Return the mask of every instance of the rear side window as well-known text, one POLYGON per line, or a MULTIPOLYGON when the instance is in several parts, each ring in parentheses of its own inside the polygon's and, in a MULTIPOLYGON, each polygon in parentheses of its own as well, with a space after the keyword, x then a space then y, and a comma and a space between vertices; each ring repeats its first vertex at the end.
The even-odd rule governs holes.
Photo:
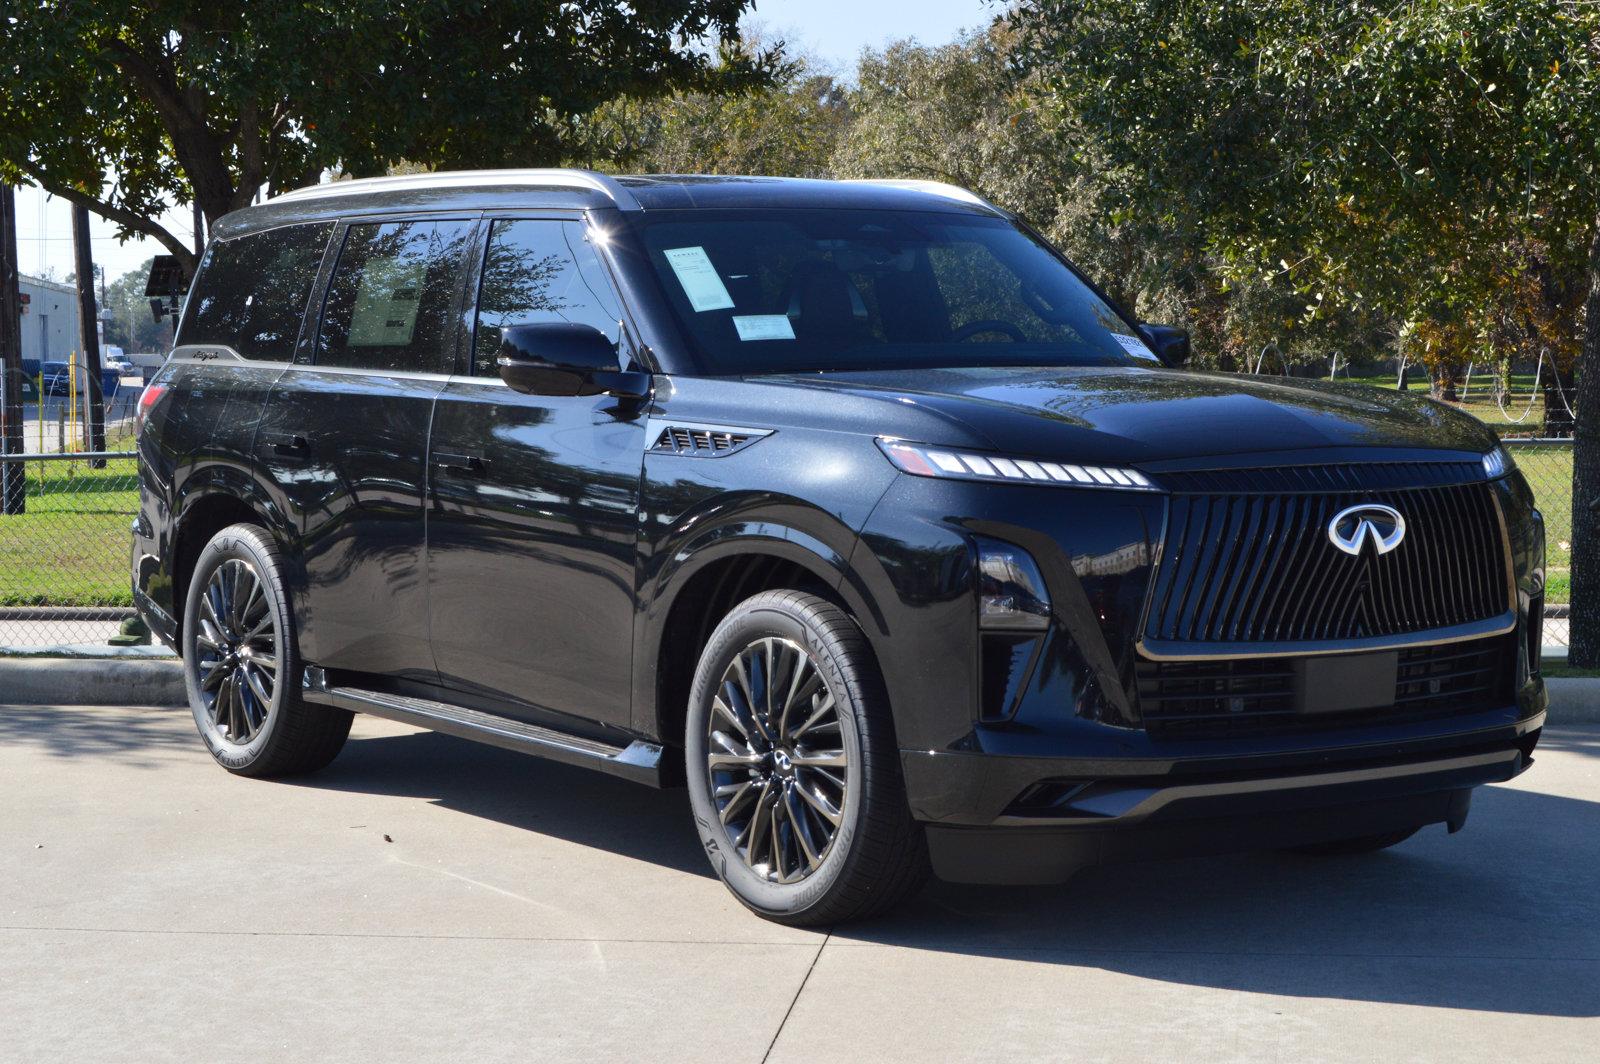
POLYGON ((213 241, 205 252, 178 338, 178 343, 229 347, 248 360, 291 361, 308 298, 333 228, 331 224, 288 226, 235 239, 213 241))
POLYGON ((327 294, 318 340, 316 362, 320 365, 405 372, 450 372, 453 368, 453 354, 449 347, 451 310, 459 290, 466 252, 474 222, 453 220, 390 223, 350 225, 327 294))
POLYGON ((576 323, 594 326, 615 344, 621 332, 619 305, 600 260, 579 222, 554 220, 501 220, 492 227, 481 280, 474 348, 474 373, 493 377, 503 328, 512 324, 576 323))

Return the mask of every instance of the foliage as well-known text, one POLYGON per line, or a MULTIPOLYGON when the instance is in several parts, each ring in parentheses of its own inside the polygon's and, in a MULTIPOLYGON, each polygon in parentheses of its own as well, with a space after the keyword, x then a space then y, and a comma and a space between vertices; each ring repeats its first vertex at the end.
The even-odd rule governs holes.
POLYGON ((129 271, 106 285, 104 304, 101 309, 112 314, 104 332, 107 344, 121 347, 127 352, 154 352, 171 340, 171 320, 157 322, 151 312, 149 301, 144 292, 152 260, 147 260, 137 268, 129 271))
POLYGON ((156 221, 173 204, 197 202, 209 222, 252 201, 264 186, 271 193, 313 182, 328 168, 370 175, 403 158, 449 168, 557 163, 567 152, 581 117, 618 96, 647 97, 681 87, 735 86, 761 80, 763 56, 726 64, 688 43, 708 37, 729 42, 749 0, 651 0, 624 6, 605 0, 342 0, 338 3, 216 5, 190 0, 136 0, 110 5, 81 0, 0 0, 0 180, 31 183, 91 208, 118 225, 122 236, 150 235, 191 266, 193 251, 156 221))

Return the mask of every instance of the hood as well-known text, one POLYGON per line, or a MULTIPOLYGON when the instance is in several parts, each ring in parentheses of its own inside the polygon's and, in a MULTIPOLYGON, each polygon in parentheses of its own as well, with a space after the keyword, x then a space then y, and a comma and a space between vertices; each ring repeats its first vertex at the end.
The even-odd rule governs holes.
POLYGON ((926 443, 960 446, 975 445, 950 428, 961 425, 996 451, 1106 463, 1157 462, 1201 457, 1352 448, 1416 449, 1482 453, 1496 445, 1496 436, 1480 421, 1420 396, 1360 385, 1223 373, 1117 367, 1047 368, 984 367, 850 372, 759 379, 920 406, 930 415, 926 443))

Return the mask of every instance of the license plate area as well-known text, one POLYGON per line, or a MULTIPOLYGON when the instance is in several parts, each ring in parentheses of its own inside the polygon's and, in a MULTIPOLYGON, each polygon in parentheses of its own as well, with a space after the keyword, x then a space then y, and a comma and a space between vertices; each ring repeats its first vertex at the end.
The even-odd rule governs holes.
POLYGON ((1294 667, 1295 712, 1311 715, 1388 707, 1395 703, 1399 652, 1387 651, 1354 655, 1315 656, 1297 660, 1294 667))

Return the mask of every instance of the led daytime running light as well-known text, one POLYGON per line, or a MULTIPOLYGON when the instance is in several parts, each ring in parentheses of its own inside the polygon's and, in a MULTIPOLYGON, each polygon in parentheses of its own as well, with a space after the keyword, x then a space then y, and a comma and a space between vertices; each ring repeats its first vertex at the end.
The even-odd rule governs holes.
POLYGON ((1153 491, 1161 490, 1139 471, 1124 467, 1093 466, 930 447, 891 439, 879 439, 879 445, 889 459, 901 470, 913 475, 938 478, 997 481, 1003 480, 1044 483, 1055 485, 1153 491))

